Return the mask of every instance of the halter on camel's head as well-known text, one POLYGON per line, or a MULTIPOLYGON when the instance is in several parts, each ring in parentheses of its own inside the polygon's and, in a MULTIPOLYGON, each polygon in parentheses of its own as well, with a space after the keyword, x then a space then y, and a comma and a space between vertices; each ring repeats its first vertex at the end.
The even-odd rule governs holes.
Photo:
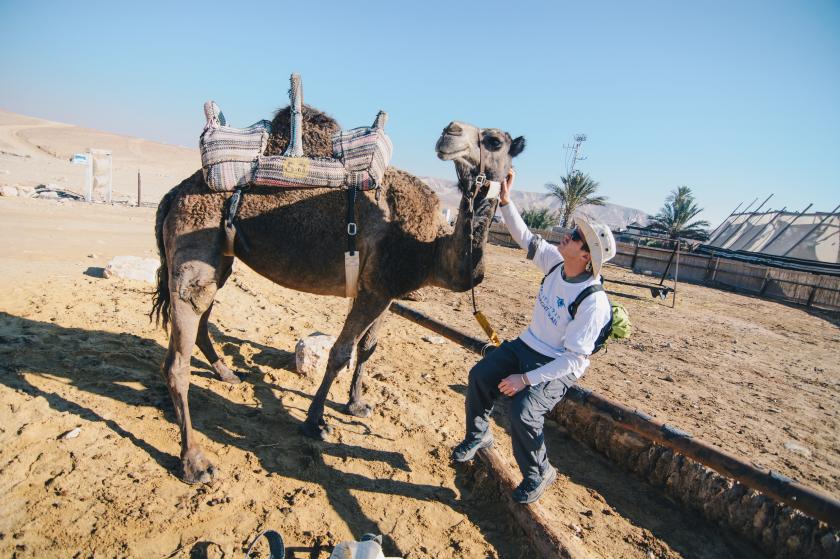
POLYGON ((463 197, 468 197, 475 202, 498 197, 500 182, 504 179, 511 167, 511 161, 525 149, 525 137, 512 138, 507 132, 496 129, 482 129, 469 124, 455 121, 449 124, 443 131, 436 145, 436 152, 440 159, 453 161, 458 175, 460 189, 463 197))

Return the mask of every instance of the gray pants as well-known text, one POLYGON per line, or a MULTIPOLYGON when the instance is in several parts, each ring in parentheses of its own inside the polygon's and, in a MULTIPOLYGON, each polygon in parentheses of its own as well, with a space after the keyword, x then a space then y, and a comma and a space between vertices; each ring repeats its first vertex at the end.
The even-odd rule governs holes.
MULTIPOLYGON (((575 377, 571 375, 560 379, 529 386, 512 397, 510 408, 511 433, 514 455, 524 479, 540 480, 549 466, 543 433, 544 417, 562 398, 575 381, 575 377)), ((493 408, 495 399, 501 395, 497 385, 509 375, 525 373, 550 362, 553 358, 541 354, 531 349, 519 339, 506 341, 478 362, 470 371, 466 403, 466 440, 479 441, 488 430, 490 414, 493 408)))

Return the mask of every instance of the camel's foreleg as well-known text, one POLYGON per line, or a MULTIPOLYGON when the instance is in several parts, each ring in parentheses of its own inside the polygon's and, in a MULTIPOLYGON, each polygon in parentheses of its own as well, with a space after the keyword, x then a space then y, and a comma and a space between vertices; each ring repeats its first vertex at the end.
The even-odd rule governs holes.
POLYGON ((355 300, 337 340, 331 349, 325 374, 321 384, 315 395, 308 411, 307 417, 301 429, 305 435, 322 440, 330 433, 331 429, 326 423, 323 416, 325 402, 332 384, 340 371, 347 366, 351 358, 353 349, 373 324, 387 309, 391 300, 366 292, 362 292, 355 300))
POLYGON ((350 391, 349 400, 344 409, 345 412, 356 417, 368 417, 373 413, 373 408, 362 400, 362 396, 364 372, 364 368, 367 361, 375 352, 378 340, 378 331, 384 321, 385 312, 375 319, 373 323, 364 335, 357 346, 357 361, 351 385, 350 391))

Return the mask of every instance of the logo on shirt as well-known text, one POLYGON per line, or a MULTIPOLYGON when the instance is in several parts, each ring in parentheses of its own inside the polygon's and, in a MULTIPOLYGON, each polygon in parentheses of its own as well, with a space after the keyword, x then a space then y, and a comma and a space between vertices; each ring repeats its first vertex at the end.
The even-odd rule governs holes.
POLYGON ((562 308, 565 307, 565 303, 563 298, 559 297, 557 297, 556 303, 558 308, 562 308))

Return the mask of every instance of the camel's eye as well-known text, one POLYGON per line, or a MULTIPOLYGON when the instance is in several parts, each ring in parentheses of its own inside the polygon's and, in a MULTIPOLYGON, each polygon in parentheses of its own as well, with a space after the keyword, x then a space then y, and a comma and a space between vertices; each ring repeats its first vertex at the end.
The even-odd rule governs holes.
POLYGON ((502 145, 502 141, 498 138, 494 136, 488 136, 485 140, 485 144, 488 149, 494 150, 498 150, 502 145))

